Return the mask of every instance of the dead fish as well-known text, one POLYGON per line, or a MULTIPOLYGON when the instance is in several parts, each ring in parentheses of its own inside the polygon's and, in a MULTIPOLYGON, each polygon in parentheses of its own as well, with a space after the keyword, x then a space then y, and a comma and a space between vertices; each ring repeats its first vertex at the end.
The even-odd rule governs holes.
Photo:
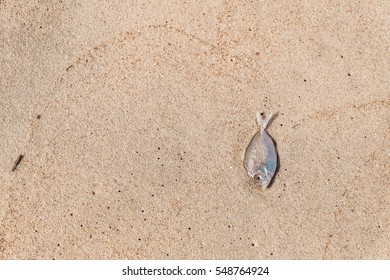
POLYGON ((249 176, 252 178, 265 189, 268 187, 276 171, 277 167, 277 154, 274 143, 272 139, 268 134, 266 130, 267 126, 270 122, 274 115, 272 113, 268 115, 263 119, 261 114, 258 111, 256 114, 257 118, 257 122, 259 127, 259 131, 254 135, 251 141, 247 147, 244 156, 244 166, 249 176))

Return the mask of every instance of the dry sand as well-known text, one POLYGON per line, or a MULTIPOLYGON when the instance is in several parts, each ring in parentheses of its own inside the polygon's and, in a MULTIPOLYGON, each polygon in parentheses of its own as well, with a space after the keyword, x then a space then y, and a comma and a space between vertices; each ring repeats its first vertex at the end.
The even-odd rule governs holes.
POLYGON ((0 7, 0 258, 5 259, 369 259, 390 259, 390 57, 390 1, 320 1, 200 1, 183 4, 183 1, 120 1, 17 1, 1 0, 0 7), (255 114, 257 110, 280 113, 268 130, 277 143, 281 167, 271 188, 263 191, 250 180, 243 167, 241 154, 256 130, 255 114), (10 170, 21 153, 24 157, 14 172, 10 170))

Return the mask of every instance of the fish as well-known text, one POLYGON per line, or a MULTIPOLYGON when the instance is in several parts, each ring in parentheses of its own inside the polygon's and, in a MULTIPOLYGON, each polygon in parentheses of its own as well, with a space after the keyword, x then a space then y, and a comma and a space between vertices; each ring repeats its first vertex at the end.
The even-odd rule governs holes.
POLYGON ((256 114, 259 130, 252 138, 245 151, 244 156, 243 163, 248 175, 256 181, 256 183, 260 185, 262 189, 266 189, 271 183, 272 179, 276 172, 278 164, 278 157, 274 142, 272 138, 267 133, 266 129, 270 122, 276 115, 271 113, 265 116, 264 120, 261 113, 257 112, 256 114))

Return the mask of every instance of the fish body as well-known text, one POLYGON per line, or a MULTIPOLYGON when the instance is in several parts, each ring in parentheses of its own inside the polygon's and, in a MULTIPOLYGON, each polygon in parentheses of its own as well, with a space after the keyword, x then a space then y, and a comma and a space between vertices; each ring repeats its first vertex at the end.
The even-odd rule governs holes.
POLYGON ((265 189, 269 186, 277 168, 277 154, 276 149, 274 143, 272 139, 268 134, 266 130, 267 126, 272 118, 274 114, 269 114, 264 120, 261 115, 258 111, 257 113, 257 119, 259 130, 253 137, 251 141, 247 147, 244 156, 244 166, 249 176, 252 178, 265 189))

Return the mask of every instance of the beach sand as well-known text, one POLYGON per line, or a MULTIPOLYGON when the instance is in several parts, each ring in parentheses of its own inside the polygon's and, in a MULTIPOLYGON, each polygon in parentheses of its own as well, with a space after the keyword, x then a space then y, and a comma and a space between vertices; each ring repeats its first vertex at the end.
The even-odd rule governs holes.
POLYGON ((181 1, 167 1, 163 4, 127 1, 30 1, 24 4, 0 0, 0 259, 390 259, 390 62, 389 53, 390 39, 389 2, 372 3, 313 1, 243 1, 201 1, 185 4, 181 1), (267 130, 277 144, 280 167, 271 187, 263 190, 248 177, 243 166, 242 153, 257 130, 255 111, 279 113, 267 130), (20 154, 24 156, 13 172, 13 166, 20 154))

